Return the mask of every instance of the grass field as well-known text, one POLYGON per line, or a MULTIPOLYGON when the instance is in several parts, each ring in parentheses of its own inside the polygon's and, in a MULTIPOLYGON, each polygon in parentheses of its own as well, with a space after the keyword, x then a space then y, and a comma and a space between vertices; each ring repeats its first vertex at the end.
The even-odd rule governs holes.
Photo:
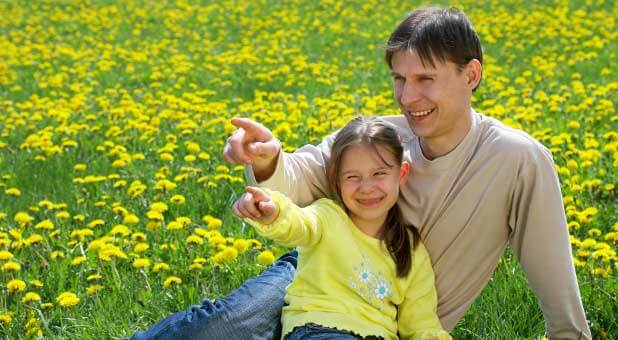
MULTIPOLYGON (((227 165, 222 159, 222 146, 233 128, 228 121, 233 116, 251 117, 270 127, 288 151, 319 140, 357 114, 397 114, 397 108, 392 98, 390 74, 383 60, 383 44, 399 20, 419 3, 399 1, 202 1, 198 6, 192 1, 0 1, 0 311, 0 338, 120 338, 150 325, 162 317, 204 299, 224 295, 261 270, 286 250, 260 238, 231 215, 230 205, 243 188, 242 167, 227 165)), ((618 339, 618 195, 617 34, 615 1, 459 1, 455 4, 469 15, 481 37, 485 55, 483 82, 474 97, 474 108, 531 134, 551 149, 561 181, 574 258, 587 315, 594 337, 618 339)), ((491 282, 453 332, 453 337, 495 339, 536 338, 544 335, 544 319, 516 261, 508 250, 491 282)))

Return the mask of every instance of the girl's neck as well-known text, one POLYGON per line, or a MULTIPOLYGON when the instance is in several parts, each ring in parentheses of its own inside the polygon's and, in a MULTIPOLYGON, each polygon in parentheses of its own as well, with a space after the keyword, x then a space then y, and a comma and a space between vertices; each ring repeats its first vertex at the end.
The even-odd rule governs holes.
POLYGON ((380 221, 370 221, 357 218, 350 216, 351 219, 355 226, 363 233, 373 238, 379 239, 383 239, 383 225, 386 218, 385 218, 380 221))

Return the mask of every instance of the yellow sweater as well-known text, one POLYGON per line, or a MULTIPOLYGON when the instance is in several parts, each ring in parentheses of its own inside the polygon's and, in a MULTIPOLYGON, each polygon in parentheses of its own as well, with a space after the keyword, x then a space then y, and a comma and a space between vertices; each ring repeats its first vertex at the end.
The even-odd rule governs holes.
POLYGON ((386 339, 449 339, 448 333, 443 330, 436 313, 437 300, 434 282, 434 275, 428 255, 423 245, 419 244, 413 254, 412 270, 406 278, 396 277, 396 266, 382 242, 363 233, 357 228, 342 209, 332 200, 320 199, 307 207, 300 208, 280 193, 266 190, 280 209, 278 219, 268 226, 246 219, 263 236, 289 247, 297 247, 299 255, 297 272, 293 283, 288 287, 282 317, 283 337, 296 327, 311 323, 347 331, 363 336, 380 336, 386 339))

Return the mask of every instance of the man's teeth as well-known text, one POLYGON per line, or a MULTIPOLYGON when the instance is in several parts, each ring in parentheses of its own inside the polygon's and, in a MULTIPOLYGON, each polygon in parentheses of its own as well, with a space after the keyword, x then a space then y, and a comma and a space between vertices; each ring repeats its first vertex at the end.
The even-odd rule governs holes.
POLYGON ((409 112, 411 115, 417 117, 424 116, 432 112, 434 110, 432 109, 428 109, 430 110, 420 111, 415 112, 409 111, 409 112))

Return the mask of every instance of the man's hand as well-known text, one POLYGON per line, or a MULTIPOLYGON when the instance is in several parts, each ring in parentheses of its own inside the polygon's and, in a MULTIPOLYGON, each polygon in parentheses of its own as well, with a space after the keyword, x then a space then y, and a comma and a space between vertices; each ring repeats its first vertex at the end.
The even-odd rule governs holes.
POLYGON ((232 118, 231 123, 238 128, 228 139, 224 149, 224 159, 228 162, 233 164, 242 163, 252 165, 255 176, 257 181, 262 181, 268 179, 274 172, 276 165, 277 158, 281 148, 279 141, 275 138, 270 130, 261 124, 247 118, 232 118))
POLYGON ((233 211, 235 215, 241 218, 248 218, 266 225, 270 224, 275 221, 279 213, 279 208, 270 198, 267 194, 258 188, 254 187, 248 186, 245 193, 233 204, 233 211))

